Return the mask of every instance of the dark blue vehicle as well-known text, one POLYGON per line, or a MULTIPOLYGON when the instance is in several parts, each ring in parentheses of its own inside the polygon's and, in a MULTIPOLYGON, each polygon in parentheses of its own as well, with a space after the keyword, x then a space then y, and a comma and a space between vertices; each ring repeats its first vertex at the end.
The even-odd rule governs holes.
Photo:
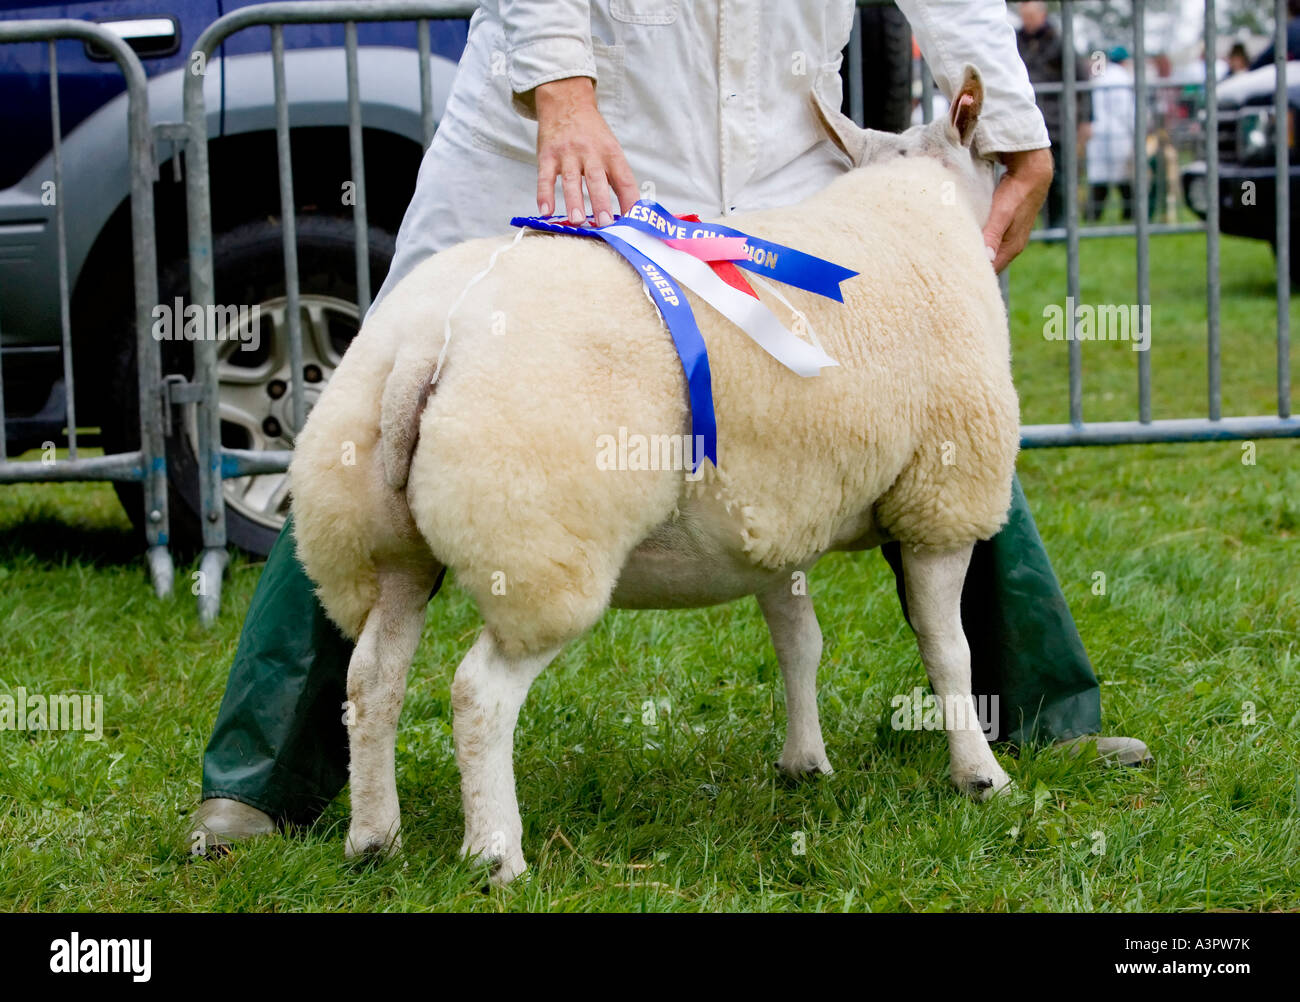
MULTIPOLYGON (((1300 159, 1297 155, 1295 119, 1300 110, 1300 61, 1288 61, 1287 82, 1289 108, 1286 122, 1278 122, 1275 107, 1276 72, 1271 64, 1224 80, 1218 88, 1218 134, 1206 139, 1217 143, 1219 159, 1219 185, 1220 231, 1226 234, 1265 240, 1276 247, 1276 144, 1285 141, 1290 152, 1289 184, 1291 213, 1290 230, 1290 263, 1292 284, 1300 284, 1300 191, 1300 159)), ((1187 165, 1181 173, 1186 204, 1204 220, 1209 197, 1206 163, 1202 160, 1187 165)), ((1300 32, 1300 19, 1292 22, 1300 32)))
MULTIPOLYGON (((260 349, 224 352, 220 380, 223 441, 232 448, 290 449, 294 436, 288 365, 269 29, 261 26, 232 35, 206 72, 217 302, 260 307, 260 349)), ((125 87, 115 62, 81 42, 64 41, 57 48, 63 141, 63 205, 66 217, 78 436, 114 452, 136 447, 133 315, 125 87)), ((63 363, 53 200, 48 54, 45 43, 0 45, 0 348, 3 352, 5 431, 9 454, 65 439, 63 363)), ((303 318, 305 375, 315 393, 358 328, 351 206, 342 195, 350 176, 342 25, 286 27, 285 36, 303 318)), ((404 22, 359 26, 359 54, 372 282, 377 289, 388 267, 396 232, 415 182, 423 149, 416 25, 404 22)), ((195 0, 64 3, 0 0, 0 19, 72 17, 104 23, 137 51, 149 78, 152 122, 181 122, 181 83, 191 45, 211 21, 253 0, 195 0)), ((230 541, 254 553, 268 550, 288 510, 284 477, 271 475, 226 481, 230 541)), ((156 202, 160 303, 188 296, 184 185, 174 177, 167 144, 160 143, 156 202)), ((198 538, 193 429, 177 421, 168 444, 173 536, 180 543, 198 538)), ((464 20, 431 23, 434 117, 439 118, 468 30, 464 20)), ((164 343, 164 369, 189 373, 188 345, 164 343)), ((138 519, 141 505, 131 502, 126 509, 138 519)), ((117 485, 124 497, 139 485, 117 485)))

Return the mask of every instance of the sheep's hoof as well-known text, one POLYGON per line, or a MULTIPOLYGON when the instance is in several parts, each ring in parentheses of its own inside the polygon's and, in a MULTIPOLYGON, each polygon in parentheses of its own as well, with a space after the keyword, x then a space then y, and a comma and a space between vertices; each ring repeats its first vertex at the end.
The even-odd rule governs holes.
POLYGON ((490 870, 489 876, 490 882, 494 887, 503 887, 512 883, 527 874, 527 865, 521 853, 513 859, 497 860, 490 870))
POLYGON ((467 841, 460 850, 460 857, 476 866, 486 870, 492 886, 501 887, 512 882, 527 871, 527 866, 521 851, 492 848, 473 849, 467 841))
POLYGON ((345 843, 345 858, 362 862, 378 861, 391 857, 400 851, 401 845, 400 833, 396 833, 390 838, 377 834, 366 834, 350 831, 345 843))
POLYGON ((787 778, 796 781, 814 778, 819 775, 831 775, 834 771, 825 755, 792 756, 783 756, 773 766, 787 778))
POLYGON ((1008 795, 1014 788, 1014 784, 1008 775, 999 768, 996 773, 975 775, 964 779, 954 778, 954 783, 960 791, 978 802, 986 802, 994 797, 1008 795))

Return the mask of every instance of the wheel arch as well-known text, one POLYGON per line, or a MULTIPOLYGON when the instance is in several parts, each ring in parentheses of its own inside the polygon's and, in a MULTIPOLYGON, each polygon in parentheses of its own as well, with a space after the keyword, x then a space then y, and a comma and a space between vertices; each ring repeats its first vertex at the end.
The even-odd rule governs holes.
MULTIPOLYGON (((81 376, 99 371, 106 351, 112 351, 111 339, 104 337, 103 317, 130 317, 133 305, 130 202, 125 196, 109 215, 84 260, 71 294, 71 314, 78 373, 78 404, 87 396, 83 388, 101 384, 81 376)), ((281 211, 274 131, 259 130, 218 137, 209 141, 213 233, 219 234, 256 219, 280 217, 281 211)), ((310 172, 295 171, 294 202, 298 213, 316 212, 351 219, 352 207, 344 202, 342 184, 350 179, 349 141, 346 126, 311 126, 291 131, 291 158, 295 164, 316 164, 310 172), (338 162, 337 170, 321 170, 318 165, 338 162)), ((395 234, 414 189, 422 151, 419 141, 407 136, 369 127, 363 130, 368 225, 395 234)), ((174 181, 171 157, 161 164, 160 180, 154 185, 157 253, 160 270, 186 258, 187 246, 184 181, 174 181)), ((84 412, 90 418, 104 402, 92 394, 84 412)), ((372 276, 374 289, 383 276, 372 276)))

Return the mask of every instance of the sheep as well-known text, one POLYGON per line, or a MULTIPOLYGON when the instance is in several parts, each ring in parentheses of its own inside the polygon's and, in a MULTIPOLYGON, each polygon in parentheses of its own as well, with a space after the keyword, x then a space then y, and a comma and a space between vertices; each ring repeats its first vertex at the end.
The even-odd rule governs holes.
MULTIPOLYGON (((351 815, 345 854, 385 854, 400 848, 400 816, 394 769, 395 737, 407 673, 417 647, 431 590, 448 567, 476 601, 485 626, 455 672, 450 692, 466 829, 460 854, 487 865, 493 883, 507 883, 526 869, 513 772, 513 732, 530 684, 564 646, 587 631, 608 608, 692 608, 756 596, 777 654, 786 692, 788 727, 778 767, 793 776, 831 773, 815 703, 821 632, 802 577, 824 553, 901 541, 907 602, 919 650, 936 696, 974 714, 959 600, 973 543, 993 535, 1005 521, 1018 442, 1018 401, 1011 381, 1006 314, 981 231, 994 186, 993 166, 970 148, 984 93, 978 73, 970 66, 948 118, 895 135, 862 130, 814 97, 818 115, 854 168, 796 206, 731 216, 727 224, 814 253, 861 273, 843 284, 843 305, 791 288, 784 306, 764 296, 775 312, 794 309, 838 365, 810 379, 791 374, 697 298, 691 300, 710 354, 720 461, 701 470, 597 468, 598 441, 626 430, 645 435, 682 434, 690 421, 680 360, 635 271, 600 241, 545 234, 469 241, 423 262, 378 305, 349 349, 305 424, 291 468, 297 553, 327 613, 357 645, 348 668, 351 815), (588 291, 557 295, 554 276, 588 291)), ((1011 784, 979 728, 954 724, 946 715, 952 783, 983 800, 1011 784)))

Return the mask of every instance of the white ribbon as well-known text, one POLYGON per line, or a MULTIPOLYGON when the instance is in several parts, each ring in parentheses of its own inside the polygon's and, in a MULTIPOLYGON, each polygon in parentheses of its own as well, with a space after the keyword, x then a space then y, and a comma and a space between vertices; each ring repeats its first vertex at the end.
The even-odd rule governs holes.
POLYGON ((634 227, 616 224, 603 228, 636 249, 677 282, 694 292, 725 317, 740 328, 758 345, 781 364, 802 377, 818 376, 820 368, 839 365, 819 347, 805 342, 791 332, 758 300, 728 285, 704 262, 688 253, 668 246, 658 239, 634 227))
POLYGON ((449 308, 444 321, 444 341, 438 356, 430 381, 430 385, 436 384, 443 366, 451 338, 451 320, 456 311, 460 307, 469 291, 472 288, 489 275, 501 254, 515 247, 529 230, 521 227, 509 244, 505 244, 495 249, 491 255, 485 268, 469 279, 449 308))

